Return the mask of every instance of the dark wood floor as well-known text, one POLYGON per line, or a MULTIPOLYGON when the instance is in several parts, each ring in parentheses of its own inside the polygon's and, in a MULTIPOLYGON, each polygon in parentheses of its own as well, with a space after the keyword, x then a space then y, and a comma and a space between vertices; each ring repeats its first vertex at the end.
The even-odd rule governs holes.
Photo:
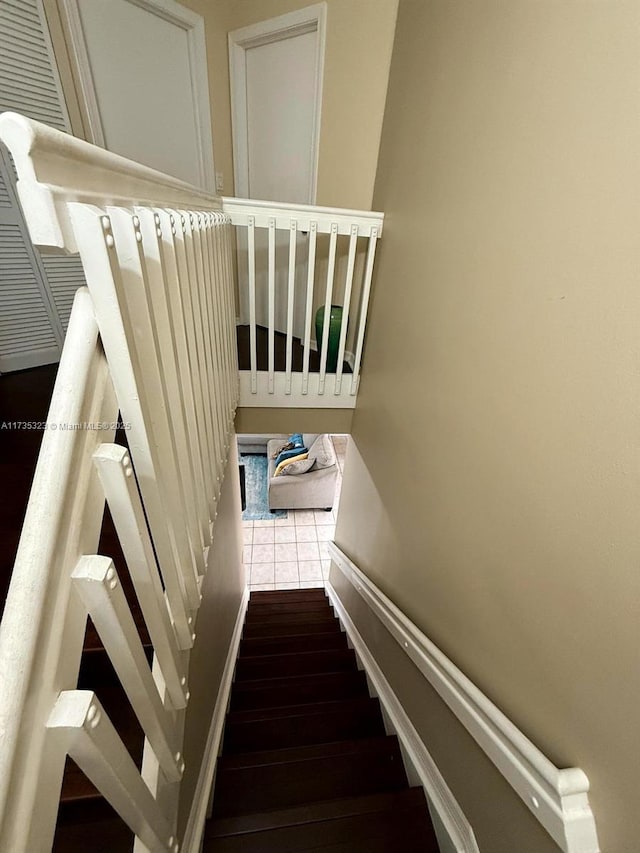
MULTIPOLYGON (((240 370, 251 370, 250 351, 250 326, 237 326, 237 339, 239 366, 240 370)), ((256 342, 257 370, 268 370, 268 331, 265 327, 257 326, 256 342)), ((274 333, 274 362, 276 371, 286 371, 286 334, 279 332, 274 333)), ((302 372, 303 364, 304 348, 299 338, 293 338, 292 347, 292 372, 302 372)), ((320 373, 320 360, 318 352, 310 350, 309 369, 311 373, 320 373)), ((344 360, 343 365, 343 373, 352 373, 351 366, 344 360)))

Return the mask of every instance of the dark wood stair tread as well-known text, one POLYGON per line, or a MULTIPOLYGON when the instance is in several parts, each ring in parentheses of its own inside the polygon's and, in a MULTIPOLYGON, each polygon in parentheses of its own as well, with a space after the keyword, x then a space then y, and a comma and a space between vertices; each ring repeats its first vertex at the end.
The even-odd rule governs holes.
POLYGON ((327 801, 319 801, 284 809, 253 813, 236 817, 209 820, 206 825, 205 837, 210 838, 269 830, 304 823, 304 824, 324 821, 330 819, 365 814, 382 811, 426 805, 423 789, 414 787, 397 791, 334 799, 327 801))
POLYGON ((302 613, 295 611, 285 611, 257 612, 255 616, 248 613, 245 622, 245 629, 262 624, 270 624, 276 626, 281 627, 303 623, 335 623, 335 617, 332 611, 328 608, 323 608, 320 610, 314 610, 302 613))
POLYGON ((326 742, 384 735, 384 725, 377 700, 369 697, 332 702, 294 706, 287 706, 283 709, 262 709, 262 713, 252 712, 233 712, 228 716, 224 742, 224 751, 230 753, 308 745, 326 742), (252 719, 246 718, 253 713, 257 718, 252 719))
POLYGON ((321 612, 333 617, 334 615, 329 602, 327 598, 323 599, 315 599, 291 602, 292 601, 266 602, 251 602, 248 607, 247 618, 251 619, 255 619, 264 614, 304 613, 321 612))
POLYGON ((366 677, 362 671, 346 671, 251 680, 235 684, 231 699, 231 710, 236 711, 329 701, 367 696, 368 692, 366 677))
POLYGON ((243 639, 240 645, 239 659, 264 655, 293 652, 315 651, 342 648, 347 648, 346 634, 340 632, 331 631, 322 633, 251 638, 243 639))
POLYGON ((335 618, 325 618, 318 620, 306 620, 300 621, 298 616, 298 621, 287 621, 283 622, 263 621, 245 625, 243 633, 243 639, 262 637, 281 637, 314 633, 325 633, 330 632, 341 633, 340 624, 335 618))
POLYGON ((348 670, 357 671, 357 664, 354 652, 348 648, 284 653, 241 658, 238 662, 236 670, 236 682, 241 683, 247 680, 280 677, 287 675, 301 675, 314 673, 344 671, 348 670))
POLYGON ((365 751, 373 745, 381 744, 387 741, 388 735, 375 738, 346 740, 333 742, 328 742, 300 747, 284 748, 243 753, 232 755, 220 756, 218 764, 219 769, 239 769, 277 763, 284 764, 301 760, 334 755, 346 755, 365 751))
POLYGON ((229 712, 227 719, 227 724, 235 724, 300 716, 307 716, 337 713, 349 713, 367 709, 371 707, 378 707, 378 700, 368 696, 358 697, 351 699, 298 704, 229 712))
POLYGON ((214 818, 287 807, 312 801, 402 789, 408 787, 397 737, 380 737, 352 741, 345 744, 326 744, 294 750, 284 750, 262 753, 255 764, 221 762, 217 772, 213 812, 214 818))
POLYGON ((72 820, 68 818, 57 823, 52 853, 78 853, 85 850, 91 853, 132 853, 134 842, 134 835, 127 825, 104 799, 99 804, 81 802, 74 811, 72 820))
POLYGON ((438 848, 429 819, 424 795, 421 788, 405 789, 403 791, 335 799, 277 811, 209 821, 206 830, 203 853, 300 853, 313 850, 343 850, 352 853, 367 853, 371 850, 410 853, 438 853, 438 848))
POLYGON ((270 603, 284 601, 289 602, 315 600, 328 600, 324 587, 315 588, 294 590, 268 591, 270 590, 250 592, 250 598, 249 607, 254 603, 270 603))

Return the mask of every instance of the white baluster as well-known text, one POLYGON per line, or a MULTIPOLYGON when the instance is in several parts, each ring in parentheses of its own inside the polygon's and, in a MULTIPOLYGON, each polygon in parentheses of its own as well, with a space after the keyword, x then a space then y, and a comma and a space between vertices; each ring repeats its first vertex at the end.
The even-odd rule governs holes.
POLYGON ((210 308, 209 334, 217 372, 216 386, 213 390, 219 419, 224 460, 226 465, 228 424, 227 419, 228 400, 230 392, 226 355, 226 330, 221 305, 220 287, 221 283, 220 260, 217 253, 216 222, 213 216, 204 214, 200 232, 207 276, 206 284, 210 308))
MULTIPOLYGON (((184 497, 176 454, 175 438, 169 413, 165 378, 162 369, 157 331, 153 319, 149 296, 149 287, 139 218, 123 208, 107 207, 118 255, 123 260, 120 266, 125 298, 123 305, 131 318, 132 334, 128 342, 130 348, 135 350, 140 363, 138 388, 145 391, 148 414, 145 425, 152 438, 157 453, 156 476, 167 510, 164 522, 172 527, 178 558, 177 564, 182 576, 189 607, 194 611, 199 605, 201 596, 197 585, 196 544, 191 541, 184 513, 184 497)), ((138 462, 134 453, 134 466, 138 462)))
POLYGON ((184 766, 181 756, 175 750, 174 737, 170 729, 168 715, 163 706, 150 670, 136 626, 113 563, 109 557, 96 556, 82 556, 71 577, 74 587, 82 599, 95 626, 134 711, 153 749, 168 780, 175 781, 181 779, 184 766))
POLYGON ((231 406, 231 392, 229 350, 230 346, 235 346, 235 341, 231 341, 227 321, 224 294, 224 279, 223 262, 219 232, 222 215, 206 215, 206 227, 203 232, 210 271, 209 289, 212 307, 212 322, 211 327, 212 343, 215 349, 220 371, 219 384, 216 403, 220 417, 225 470, 228 457, 230 424, 229 423, 229 414, 231 406))
POLYGON ((225 215, 225 239, 226 279, 226 288, 229 302, 230 320, 233 344, 230 351, 231 357, 232 381, 232 411, 231 418, 232 423, 239 398, 239 386, 240 382, 238 359, 236 312, 236 295, 235 278, 232 254, 232 234, 234 233, 229 216, 225 215))
POLYGON ((175 218, 169 210, 155 209, 159 218, 162 236, 159 242, 160 263, 164 274, 165 297, 173 329, 180 390, 188 439, 188 445, 198 516, 202 534, 202 541, 204 548, 210 544, 209 513, 203 467, 205 463, 203 435, 204 423, 199 420, 197 411, 194 388, 194 377, 191 371, 186 325, 181 295, 181 290, 185 287, 178 263, 175 240, 177 236, 175 226, 175 218))
POLYGON ((316 257, 317 235, 317 222, 310 222, 306 299, 305 328, 302 391, 303 395, 308 393, 308 386, 309 366, 311 333, 313 306, 314 284, 316 257))
POLYGON ((152 327, 157 337, 157 347, 162 368, 163 390, 165 395, 169 427, 175 452, 178 483, 181 493, 185 519, 193 549, 196 568, 199 575, 204 574, 203 548, 209 543, 204 541, 199 523, 194 471, 187 438, 187 423, 185 417, 184 395, 178 375, 177 346, 172 320, 168 307, 167 294, 168 289, 160 246, 162 235, 159 215, 149 208, 136 208, 144 249, 145 282, 148 283, 147 298, 152 314, 152 327))
POLYGON ((173 295, 181 302, 185 325, 185 334, 189 357, 189 370, 192 380, 197 425, 200 438, 200 447, 202 462, 202 471, 209 518, 209 538, 211 534, 211 521, 215 515, 217 501, 215 495, 215 472, 212 454, 213 439, 209 413, 205 406, 204 397, 206 389, 206 379, 201 364, 199 337, 199 326, 196 321, 193 302, 191 294, 192 288, 191 277, 186 247, 186 232, 183 224, 184 214, 179 211, 170 211, 172 222, 172 232, 181 291, 173 295))
POLYGON ((178 853, 179 845, 158 805, 140 775, 130 755, 94 693, 90 691, 74 690, 61 692, 50 715, 47 725, 50 735, 65 742, 68 753, 134 833, 154 853, 178 853))
POLYGON ((220 273, 219 293, 222 313, 222 320, 224 332, 223 343, 227 373, 227 386, 228 390, 227 405, 227 423, 229 442, 233 429, 233 423, 235 411, 235 391, 237 383, 237 373, 235 367, 234 354, 237 350, 236 318, 235 297, 232 284, 232 275, 229 266, 230 255, 228 251, 228 230, 227 217, 223 214, 216 214, 214 218, 218 219, 217 234, 218 254, 220 273))
POLYGON ((342 321, 340 333, 339 346, 334 393, 338 396, 341 392, 343 367, 345 352, 347 331, 350 308, 358 234, 358 225, 354 224, 351 228, 348 255, 348 259, 345 283, 345 290, 342 321))
POLYGON ((256 329, 256 290, 255 267, 255 216, 249 216, 248 221, 248 269, 249 293, 250 337, 250 356, 251 378, 251 393, 257 393, 257 352, 256 329))
POLYGON ((274 392, 275 375, 274 354, 275 318, 275 227, 276 223, 275 218, 270 218, 268 228, 268 390, 270 394, 274 392))
MULTIPOLYGON (((205 339, 204 324, 204 313, 200 297, 200 284, 196 265, 193 235, 188 212, 182 212, 181 221, 183 228, 189 276, 191 298, 193 307, 193 316, 202 384, 202 392, 204 409, 211 443, 209 449, 213 467, 213 480, 214 496, 216 507, 220 494, 220 486, 222 473, 218 454, 219 442, 218 428, 213 411, 210 391, 213 380, 208 348, 205 339)), ((212 519, 216 516, 218 510, 213 510, 212 519)))
POLYGON ((287 330, 286 353, 286 367, 285 394, 291 394, 292 372, 293 319, 294 305, 296 261, 297 233, 297 223, 294 218, 291 222, 289 246, 287 303, 287 330))
POLYGON ((213 277, 209 262, 209 255, 206 243, 202 213, 192 213, 191 221, 199 289, 202 316, 203 336, 209 371, 208 397, 216 434, 216 458, 218 467, 219 485, 221 486, 225 468, 225 444, 226 424, 221 409, 219 397, 222 380, 222 367, 220 362, 216 326, 216 314, 213 302, 212 285, 213 277))
POLYGON ((215 214, 219 222, 219 243, 221 266, 221 291, 224 310, 224 321, 227 344, 225 348, 228 370, 229 398, 228 423, 230 433, 233 429, 233 424, 235 409, 236 390, 238 383, 236 313, 234 279, 231 264, 231 256, 229 240, 229 234, 230 228, 227 215, 222 214, 215 214))
POLYGON ((331 228, 328 265, 325 296, 324 315, 322 342, 317 341, 320 358, 320 369, 318 393, 324 394, 326 371, 328 352, 328 343, 330 327, 330 321, 336 253, 338 228, 337 223, 332 223, 331 228))
POLYGON ((371 286, 373 269, 378 233, 377 227, 372 227, 370 236, 366 262, 363 288, 361 300, 361 308, 358 327, 358 332, 353 374, 350 395, 355 395, 358 389, 360 369, 368 308, 371 286))

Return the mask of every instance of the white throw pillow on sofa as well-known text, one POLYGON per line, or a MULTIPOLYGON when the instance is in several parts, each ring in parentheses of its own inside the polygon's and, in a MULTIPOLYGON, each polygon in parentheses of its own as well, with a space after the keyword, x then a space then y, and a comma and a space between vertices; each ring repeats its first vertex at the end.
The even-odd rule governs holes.
POLYGON ((328 434, 322 434, 315 440, 308 453, 308 460, 312 460, 314 470, 330 467, 336 463, 336 458, 332 442, 328 434))

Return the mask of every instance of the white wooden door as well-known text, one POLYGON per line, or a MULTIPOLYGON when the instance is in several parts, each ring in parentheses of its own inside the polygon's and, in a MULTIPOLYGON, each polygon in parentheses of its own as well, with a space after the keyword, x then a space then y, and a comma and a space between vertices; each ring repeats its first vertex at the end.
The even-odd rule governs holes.
POLYGON ((71 54, 82 83, 83 102, 88 112, 92 141, 114 152, 210 191, 215 192, 215 177, 203 19, 173 0, 104 0, 97 2, 65 0, 64 10, 68 24, 71 54))
MULTIPOLYGON (((315 203, 324 44, 324 5, 320 4, 233 32, 229 36, 236 196, 254 199, 309 204, 315 203)), ((286 333, 289 234, 276 231, 276 270, 275 329, 286 333)), ((297 238, 293 336, 302 337, 304 326, 304 296, 306 291, 307 237, 302 234, 297 238)), ((268 326, 268 289, 266 279, 266 264, 258 263, 256 278, 256 317, 258 325, 268 326)), ((267 233, 259 230, 256 234, 256 254, 266 256, 268 250, 267 233)), ((246 274, 245 258, 239 257, 239 275, 246 274)), ((241 317, 245 322, 248 317, 248 304, 241 304, 241 317)), ((240 288, 246 299, 247 288, 240 288)), ((240 244, 241 256, 246 249, 240 244)))

